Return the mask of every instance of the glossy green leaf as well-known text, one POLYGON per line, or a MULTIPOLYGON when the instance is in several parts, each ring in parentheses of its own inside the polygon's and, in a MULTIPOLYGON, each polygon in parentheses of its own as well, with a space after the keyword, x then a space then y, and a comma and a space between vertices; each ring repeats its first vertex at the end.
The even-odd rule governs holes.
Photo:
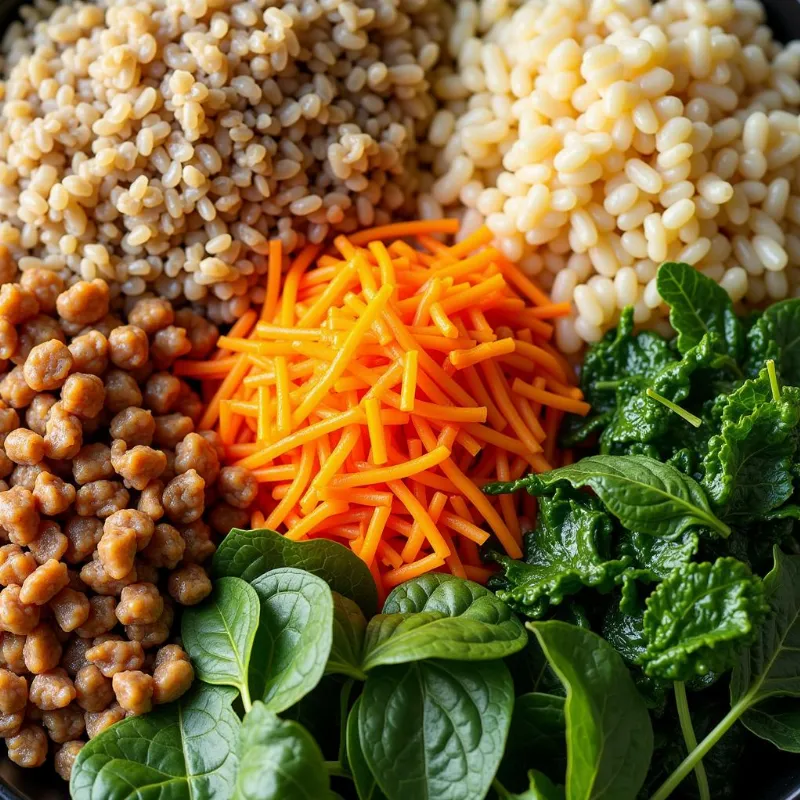
POLYGON ((731 682, 731 700, 736 705, 751 705, 770 697, 784 695, 800 697, 800 556, 787 556, 776 547, 774 552, 775 566, 765 578, 763 584, 772 612, 758 629, 755 642, 739 659, 734 666, 731 682))
POLYGON ((618 404, 618 391, 621 385, 633 376, 639 380, 642 387, 651 381, 664 367, 677 361, 678 356, 669 346, 668 342, 656 332, 646 330, 634 334, 633 308, 623 309, 617 328, 607 333, 604 339, 588 348, 581 370, 581 387, 586 400, 593 406, 588 418, 569 416, 566 422, 565 445, 570 446, 583 441, 608 425, 618 404))
POLYGON ((253 581, 252 586, 259 598, 261 609, 261 618, 254 645, 255 657, 251 660, 250 671, 251 695, 262 699, 269 710, 279 713, 293 705, 316 686, 323 675, 332 644, 333 604, 331 592, 324 580, 298 569, 284 568, 269 572, 253 581))
POLYGON ((698 550, 699 542, 697 534, 693 532, 685 532, 675 540, 659 538, 636 532, 625 531, 619 538, 619 553, 630 557, 638 579, 656 582, 665 578, 674 569, 690 562, 698 550))
POLYGON ((723 407, 720 433, 710 439, 704 466, 703 485, 712 501, 726 520, 735 520, 738 524, 763 517, 778 508, 790 498, 794 490, 793 464, 797 446, 796 432, 800 419, 800 390, 792 387, 782 387, 780 400, 774 400, 767 369, 763 369, 757 378, 746 382, 729 397, 723 407))
POLYGON ((670 307, 670 321, 677 334, 677 345, 680 352, 684 353, 700 342, 704 335, 710 332, 716 333, 724 344, 724 352, 738 360, 742 356, 744 348, 744 330, 734 312, 729 295, 717 282, 710 279, 688 264, 670 262, 662 265, 657 272, 657 286, 660 296, 670 307))
POLYGON ((754 734, 770 742, 783 751, 795 753, 800 753, 800 701, 793 698, 776 698, 759 703, 745 712, 740 720, 754 734))
POLYGON ((348 548, 336 542, 324 539, 296 542, 274 531, 263 529, 248 531, 233 529, 221 543, 213 557, 212 570, 215 577, 232 576, 239 577, 251 583, 259 576, 271 570, 283 567, 290 567, 305 570, 325 580, 332 589, 356 602, 368 618, 377 612, 377 590, 371 574, 366 564, 348 548))
POLYGON ((329 796, 330 782, 322 753, 311 735, 297 722, 281 720, 260 701, 256 701, 244 719, 240 733, 239 752, 240 767, 236 780, 235 800, 322 800, 329 796))
POLYGON ((185 609, 182 618, 181 633, 184 646, 190 657, 198 678, 210 684, 221 684, 234 686, 246 695, 248 680, 248 671, 253 643, 258 627, 260 614, 259 599, 254 589, 246 582, 237 578, 222 578, 215 582, 212 593, 202 605, 185 609))
POLYGON ((522 649, 528 640, 525 629, 506 604, 490 591, 474 582, 437 573, 429 573, 399 586, 388 597, 382 614, 376 616, 368 623, 365 642, 364 669, 369 670, 381 665, 405 663, 430 658, 466 661, 485 661, 504 657, 522 649))
POLYGON ((199 684, 177 702, 155 708, 150 714, 128 718, 112 726, 86 744, 81 751, 73 767, 70 785, 71 800, 227 800, 232 797, 238 764, 236 751, 240 722, 230 705, 236 693, 229 688, 199 684))
POLYGON ((358 723, 359 711, 362 700, 359 696, 350 711, 347 722, 346 735, 346 745, 348 765, 352 774, 359 800, 385 800, 385 796, 378 785, 366 761, 360 739, 358 723))
POLYGON ((606 641, 592 632, 557 621, 528 623, 539 640, 550 663, 568 690, 565 708, 568 761, 566 781, 566 795, 572 799, 634 800, 644 781, 653 751, 653 733, 648 711, 622 659, 606 641))
POLYGON ((535 692, 516 697, 505 753, 498 774, 503 785, 520 791, 527 783, 527 773, 532 767, 544 771, 551 777, 561 780, 566 770, 566 722, 564 712, 565 697, 535 692))
POLYGON ((367 677, 362 668, 365 634, 368 623, 357 604, 342 595, 332 591, 333 601, 333 632, 332 645, 325 672, 346 675, 363 681, 367 677))
POLYGON ((515 560, 496 552, 491 552, 491 558, 502 566, 504 576, 493 578, 491 585, 500 598, 514 610, 529 617, 541 617, 553 605, 559 605, 565 598, 587 587, 606 592, 612 588, 616 578, 633 562, 629 555, 617 560, 611 557, 612 520, 597 500, 569 489, 557 488, 553 497, 540 498, 536 530, 525 536, 525 552, 522 560, 515 560))
POLYGON ((430 660, 394 666, 381 667, 371 672, 364 689, 358 715, 359 736, 365 759, 384 794, 391 800, 474 800, 485 796, 501 760, 510 723, 513 705, 513 684, 508 670, 501 661, 472 663, 430 660))
POLYGON ((675 538, 694 526, 707 526, 723 536, 729 535, 730 529, 713 514, 703 491, 696 481, 669 465, 644 456, 590 456, 572 465, 541 474, 530 474, 516 481, 490 484, 483 490, 494 495, 525 489, 531 494, 538 496, 552 494, 559 486, 570 485, 574 488, 590 487, 605 505, 608 511, 618 518, 624 527, 646 534, 668 538, 675 538))
POLYGON ((740 649, 752 641, 768 610, 762 582, 741 562, 731 558, 721 558, 713 563, 691 563, 675 569, 647 599, 643 623, 643 631, 647 646, 640 659, 648 675, 681 682, 711 672, 722 672, 731 667, 740 649))
POLYGON ((777 362, 781 378, 792 386, 800 386, 800 298, 791 298, 771 305, 764 313, 764 319, 768 320, 770 324, 769 334, 777 349, 777 362))

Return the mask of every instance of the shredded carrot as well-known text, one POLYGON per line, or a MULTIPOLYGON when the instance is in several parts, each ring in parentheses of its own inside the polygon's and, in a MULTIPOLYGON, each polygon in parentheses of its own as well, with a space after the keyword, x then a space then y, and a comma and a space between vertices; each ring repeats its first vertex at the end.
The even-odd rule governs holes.
POLYGON ((244 314, 221 339, 209 360, 178 361, 175 374, 199 380, 208 403, 199 427, 216 428, 223 443, 225 462, 251 468, 259 486, 250 524, 275 529, 292 539, 329 538, 347 545, 369 566, 381 597, 401 582, 435 569, 485 582, 493 571, 482 564, 478 550, 492 535, 511 557, 521 556, 520 515, 536 508, 528 497, 487 497, 480 488, 490 481, 516 479, 529 470, 542 471, 570 459, 556 449, 557 427, 564 414, 588 411, 565 358, 552 346, 553 321, 571 312, 568 303, 556 303, 491 244, 492 234, 485 226, 453 244, 458 222, 447 219, 395 223, 336 237, 330 250, 311 244, 289 258, 277 240, 269 244, 263 308, 244 314))

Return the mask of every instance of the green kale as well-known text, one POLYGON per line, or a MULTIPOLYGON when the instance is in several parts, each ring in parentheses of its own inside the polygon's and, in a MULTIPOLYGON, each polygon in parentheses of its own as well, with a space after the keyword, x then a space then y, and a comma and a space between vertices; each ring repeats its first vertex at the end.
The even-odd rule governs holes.
POLYGON ((670 307, 670 321, 677 334, 677 346, 679 351, 684 354, 697 345, 707 333, 717 333, 720 351, 738 362, 744 354, 745 335, 744 330, 735 313, 729 295, 716 282, 706 277, 692 266, 681 263, 664 263, 657 273, 657 286, 660 296, 670 307))
POLYGON ((782 378, 791 385, 800 386, 800 299, 794 298, 782 301, 771 306, 760 316, 748 333, 747 339, 748 351, 748 365, 752 373, 757 372, 766 360, 772 359, 776 361, 782 378))
POLYGON ((710 439, 703 466, 705 473, 702 484, 714 506, 726 521, 746 522, 763 517, 779 507, 790 498, 794 490, 792 470, 797 447, 797 427, 800 420, 800 388, 784 387, 776 399, 767 369, 763 369, 757 378, 747 381, 722 405, 721 432, 710 439))
POLYGON ((769 610, 761 580, 742 563, 732 558, 721 558, 713 563, 690 563, 677 568, 648 596, 643 622, 643 632, 647 645, 640 659, 647 674, 675 681, 683 681, 710 671, 723 672, 732 666, 741 648, 753 641, 756 631, 769 610))
POLYGON ((592 413, 588 418, 570 417, 565 427, 564 440, 568 447, 578 443, 606 427, 616 410, 618 401, 617 390, 633 377, 639 385, 644 385, 669 364, 678 361, 678 356, 663 337, 652 331, 643 331, 634 335, 633 308, 626 308, 622 312, 618 327, 606 335, 603 340, 592 346, 587 353, 581 371, 581 387, 586 399, 592 406, 592 413))
POLYGON ((624 532, 619 539, 619 551, 622 556, 630 556, 638 578, 650 582, 656 582, 664 579, 676 568, 690 562, 698 550, 699 542, 697 532, 684 532, 678 539, 669 540, 635 532, 624 532))
POLYGON ((565 488, 557 488, 553 496, 540 499, 537 529, 525 536, 525 557, 520 561, 495 552, 490 557, 503 567, 504 576, 493 581, 497 595, 513 609, 532 618, 539 618, 553 605, 561 604, 565 596, 577 593, 584 587, 592 587, 604 592, 612 589, 616 577, 630 565, 631 557, 611 558, 612 520, 598 500, 565 488))
POLYGON ((588 487, 595 492, 607 511, 618 518, 623 527, 660 537, 677 538, 685 531, 697 526, 706 526, 725 538, 730 534, 730 528, 715 516, 701 487, 696 482, 673 467, 658 460, 641 456, 618 456, 601 455, 587 457, 573 464, 541 474, 530 474, 515 481, 490 483, 483 487, 485 493, 495 495, 524 489, 536 496, 550 496, 559 488, 570 484, 573 488, 588 487))

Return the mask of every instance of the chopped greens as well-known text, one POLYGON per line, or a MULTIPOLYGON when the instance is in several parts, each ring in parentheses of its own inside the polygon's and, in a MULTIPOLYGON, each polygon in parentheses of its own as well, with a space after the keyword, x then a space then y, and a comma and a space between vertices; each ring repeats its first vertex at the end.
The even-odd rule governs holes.
MULTIPOLYGON (((652 331, 635 332, 631 310, 623 311, 618 328, 588 350, 581 375, 582 391, 593 408, 587 419, 567 419, 562 431, 566 446, 595 446, 600 452, 558 469, 484 487, 491 495, 524 489, 540 499, 537 527, 525 535, 524 557, 518 561, 488 549, 486 556, 503 569, 489 584, 515 611, 533 620, 537 635, 549 625, 563 626, 574 637, 593 637, 621 656, 618 667, 630 676, 638 702, 616 701, 614 711, 626 706, 621 725, 630 724, 640 702, 651 711, 655 750, 640 795, 635 787, 618 788, 603 796, 627 799, 681 797, 733 797, 740 751, 750 732, 788 752, 800 752, 800 700, 800 662, 796 651, 800 636, 800 382, 800 299, 787 300, 747 319, 738 319, 726 292, 687 264, 664 264, 656 278, 677 336, 671 341, 652 331), (729 711, 720 707, 727 683, 730 687, 729 711)), ((583 770, 591 760, 590 731, 602 730, 608 707, 588 703, 581 715, 583 770)), ((588 692, 610 693, 597 660, 580 671, 569 667, 588 692)), ((586 786, 577 789, 573 750, 569 751, 565 794, 582 800, 601 795, 586 786)), ((545 663, 563 678, 566 663, 557 651, 544 645, 545 663)), ((514 792, 530 791, 519 768, 514 774, 505 763, 501 775, 514 775, 514 792)), ((608 749, 592 776, 613 768, 613 749, 608 749)), ((570 656, 570 666, 593 648, 588 640, 570 656)), ((542 691, 528 671, 529 691, 542 691)), ((627 778, 639 763, 631 752, 627 778)), ((571 705, 566 706, 568 744, 571 705)), ((533 759, 527 769, 542 769, 533 759)), ((625 681, 615 678, 614 691, 625 681)))

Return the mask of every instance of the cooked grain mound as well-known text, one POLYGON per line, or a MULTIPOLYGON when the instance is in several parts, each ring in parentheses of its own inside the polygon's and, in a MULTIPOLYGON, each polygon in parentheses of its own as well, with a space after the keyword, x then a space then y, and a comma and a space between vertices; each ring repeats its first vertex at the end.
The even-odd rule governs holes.
POLYGON ((451 16, 441 0, 304 0, 300 3, 216 0, 103 0, 97 4, 40 5, 23 9, 24 24, 13 25, 5 40, 6 79, 0 86, 0 238, 20 260, 21 269, 44 265, 70 279, 103 277, 131 297, 152 289, 166 297, 208 302, 213 317, 231 320, 246 308, 257 276, 265 272, 266 240, 278 235, 289 252, 309 240, 319 243, 330 229, 345 230, 384 222, 414 205, 422 153, 417 149, 435 109, 428 82, 451 16))
POLYGON ((749 307, 800 293, 800 41, 785 47, 774 41, 756 0, 575 0, 462 0, 448 42, 459 69, 434 85, 446 105, 429 129, 432 143, 443 148, 433 197, 446 206, 460 201, 467 206, 465 230, 485 220, 503 251, 550 289, 553 301, 573 301, 574 315, 557 321, 556 338, 561 350, 573 353, 615 324, 622 307, 633 304, 636 322, 662 326, 667 310, 656 288, 656 269, 662 261, 685 261, 721 284, 735 302, 749 307))

